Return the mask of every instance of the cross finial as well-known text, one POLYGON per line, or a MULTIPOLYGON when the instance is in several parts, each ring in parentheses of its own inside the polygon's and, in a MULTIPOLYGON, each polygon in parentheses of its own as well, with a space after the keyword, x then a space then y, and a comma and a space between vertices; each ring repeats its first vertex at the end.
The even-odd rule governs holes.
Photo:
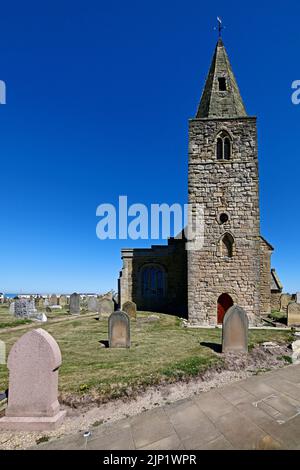
POLYGON ((218 23, 218 33, 220 39, 222 35, 222 31, 224 28, 222 21, 222 20, 218 15, 217 19, 218 23))

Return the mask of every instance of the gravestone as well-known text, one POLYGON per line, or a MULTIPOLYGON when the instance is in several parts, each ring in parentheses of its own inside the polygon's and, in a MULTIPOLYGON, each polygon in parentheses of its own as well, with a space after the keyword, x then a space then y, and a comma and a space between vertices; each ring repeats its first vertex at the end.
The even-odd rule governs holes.
POLYGON ((54 339, 49 333, 42 329, 37 329, 26 333, 14 344, 9 354, 7 363, 9 371, 9 388, 8 405, 5 412, 5 417, 0 420, 0 430, 15 431, 42 431, 55 429, 62 421, 66 414, 65 410, 61 412, 57 397, 58 393, 58 370, 61 364, 61 353, 58 345, 54 339))
POLYGON ((98 303, 98 310, 99 314, 111 314, 113 311, 114 313, 114 305, 113 301, 106 298, 101 298, 98 303))
POLYGON ((288 305, 292 300, 292 296, 288 294, 282 294, 280 298, 280 312, 285 312, 286 314, 288 305))
POLYGON ((130 319, 136 319, 136 305, 135 303, 131 301, 128 301, 124 303, 122 307, 122 311, 123 311, 129 315, 130 319))
POLYGON ((44 323, 48 321, 46 314, 44 313, 37 312, 34 316, 35 317, 31 317, 32 320, 35 321, 44 323))
POLYGON ((45 299, 44 300, 44 307, 48 307, 49 305, 49 299, 47 298, 45 299))
POLYGON ((0 365, 2 365, 6 364, 6 345, 4 341, 0 340, 0 365))
POLYGON ((247 315, 241 307, 234 305, 227 311, 225 315, 223 320, 222 339, 222 353, 235 352, 248 352, 248 329, 249 323, 247 315))
POLYGON ((296 295, 296 303, 299 304, 300 304, 300 292, 297 292, 296 295))
POLYGON ((9 313, 13 315, 15 314, 15 302, 12 302, 9 307, 9 313))
POLYGON ((102 295, 103 300, 104 299, 107 299, 112 301, 113 299, 113 292, 111 291, 107 292, 106 294, 102 295))
POLYGON ((80 314, 80 295, 76 293, 73 293, 70 297, 70 313, 73 314, 77 315, 80 314))
POLYGON ((300 326, 300 304, 299 304, 295 302, 291 302, 288 306, 288 326, 300 326))
POLYGON ((108 321, 109 347, 112 348, 130 348, 130 320, 128 316, 125 312, 121 311, 116 311, 111 314, 108 321))
POLYGON ((15 314, 14 312, 15 317, 20 318, 28 318, 35 315, 37 311, 36 312, 35 304, 34 300, 22 299, 17 299, 15 302, 15 314))
POLYGON ((49 301, 49 305, 51 306, 53 305, 57 305, 58 303, 58 299, 56 295, 54 294, 53 293, 50 297, 49 301))
POLYGON ((61 295, 59 298, 59 304, 61 307, 65 307, 67 304, 67 297, 65 295, 61 295))
POLYGON ((87 303, 87 307, 88 311, 93 312, 98 312, 98 301, 96 297, 89 297, 87 303))
POLYGON ((45 302, 43 298, 44 297, 40 297, 37 302, 36 304, 38 308, 44 308, 44 302, 45 302))

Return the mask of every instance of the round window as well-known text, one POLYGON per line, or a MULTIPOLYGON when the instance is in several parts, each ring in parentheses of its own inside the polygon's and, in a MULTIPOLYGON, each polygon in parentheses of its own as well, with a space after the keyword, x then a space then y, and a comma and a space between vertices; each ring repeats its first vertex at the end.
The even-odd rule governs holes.
POLYGON ((228 214, 224 213, 222 213, 219 218, 221 224, 224 224, 228 222, 229 218, 228 214))

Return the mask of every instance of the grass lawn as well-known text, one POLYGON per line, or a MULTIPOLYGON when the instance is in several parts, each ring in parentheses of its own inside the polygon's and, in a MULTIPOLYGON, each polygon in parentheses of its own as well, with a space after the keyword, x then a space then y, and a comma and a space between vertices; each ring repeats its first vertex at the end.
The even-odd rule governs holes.
MULTIPOLYGON (((131 321, 131 335, 132 347, 128 349, 111 349, 101 347, 100 342, 108 339, 107 330, 107 319, 98 321, 93 317, 87 317, 83 316, 76 320, 57 323, 49 323, 41 325, 57 340, 62 352, 63 361, 59 376, 59 387, 61 398, 67 401, 74 399, 87 399, 91 397, 100 401, 128 394, 133 389, 140 386, 145 386, 158 383, 164 380, 175 380, 190 376, 195 376, 223 360, 208 346, 199 343, 221 343, 221 329, 183 329, 179 318, 167 315, 159 315, 159 321, 151 322, 147 321, 148 313, 138 313, 138 321, 131 321)), ((250 347, 255 344, 267 341, 285 342, 289 340, 290 332, 281 331, 251 330, 249 337, 250 347)), ((0 334, 0 339, 6 342, 7 352, 17 339, 27 330, 23 329, 0 334)), ((8 371, 6 365, 0 365, 0 390, 4 390, 8 383, 8 371)), ((32 328, 40 327, 35 323, 32 328)))

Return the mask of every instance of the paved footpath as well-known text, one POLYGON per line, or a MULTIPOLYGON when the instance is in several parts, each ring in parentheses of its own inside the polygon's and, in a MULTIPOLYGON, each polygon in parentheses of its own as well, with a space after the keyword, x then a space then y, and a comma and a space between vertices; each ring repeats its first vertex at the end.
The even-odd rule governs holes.
POLYGON ((91 430, 92 434, 87 440, 79 433, 36 446, 35 449, 94 449, 120 450, 145 449, 160 450, 207 449, 211 450, 224 449, 300 449, 300 364, 273 371, 262 376, 254 376, 245 380, 165 406, 110 424, 103 425, 91 430))

